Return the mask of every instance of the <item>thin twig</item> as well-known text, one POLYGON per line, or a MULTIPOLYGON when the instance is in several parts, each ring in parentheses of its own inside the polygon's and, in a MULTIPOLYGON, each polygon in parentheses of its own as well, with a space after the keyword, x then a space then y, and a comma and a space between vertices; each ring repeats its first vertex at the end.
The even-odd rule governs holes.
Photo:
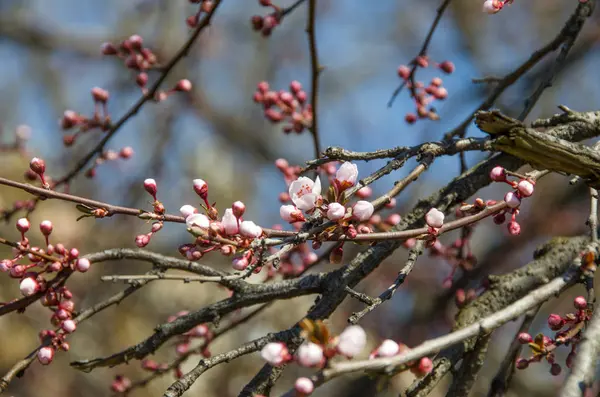
POLYGON ((316 0, 309 0, 308 5, 308 12, 306 32, 308 36, 310 56, 311 74, 311 95, 312 117, 312 123, 310 129, 312 134, 315 153, 315 157, 320 157, 320 141, 318 125, 318 119, 319 77, 323 68, 319 63, 319 62, 315 28, 316 12, 316 0))

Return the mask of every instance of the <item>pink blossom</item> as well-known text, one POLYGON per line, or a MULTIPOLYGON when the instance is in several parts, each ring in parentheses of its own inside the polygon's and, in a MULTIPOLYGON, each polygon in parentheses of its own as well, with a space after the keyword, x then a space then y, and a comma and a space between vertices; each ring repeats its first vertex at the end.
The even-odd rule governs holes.
POLYGON ((500 11, 502 7, 502 3, 498 0, 486 0, 483 5, 482 10, 485 13, 490 14, 494 14, 500 11))
POLYGON ((53 229, 53 225, 51 221, 47 220, 45 220, 40 223, 40 230, 44 236, 49 236, 51 233, 53 229))
POLYGON ((301 377, 296 380, 294 387, 297 392, 302 396, 306 396, 311 394, 314 390, 314 385, 312 381, 308 378, 304 377, 301 377))
POLYGON ((495 166, 490 172, 490 177, 493 181, 498 182, 502 182, 506 180, 506 173, 504 168, 500 166, 495 166))
POLYGON ((151 178, 149 178, 144 180, 144 187, 147 192, 154 198, 156 198, 157 188, 157 184, 155 180, 151 178))
POLYGON ((312 342, 308 342, 303 344, 298 348, 297 355, 297 359, 300 365, 307 367, 313 367, 319 365, 323 361, 324 357, 323 350, 321 346, 312 342))
POLYGON ((366 344, 366 334, 364 330, 359 325, 353 325, 348 327, 339 335, 339 339, 337 347, 338 351, 345 356, 349 357, 353 357, 360 353, 364 348, 366 344))
POLYGON ((370 356, 370 358, 383 357, 390 357, 394 356, 399 353, 400 349, 399 344, 394 341, 390 339, 385 339, 379 346, 370 356))
POLYGON ((19 288, 21 293, 25 296, 30 296, 36 293, 40 288, 39 284, 35 279, 31 277, 28 277, 23 279, 20 283, 19 288))
POLYGON ((239 231, 243 236, 253 238, 257 238, 261 236, 263 231, 262 232, 262 228, 251 221, 243 221, 240 225, 239 231))
POLYGON ((339 168, 336 173, 335 179, 341 188, 343 190, 348 188, 354 186, 357 180, 358 174, 358 170, 356 164, 349 162, 345 162, 339 168))
POLYGON ((425 217, 426 222, 429 227, 436 228, 441 228, 443 225, 445 216, 444 213, 435 208, 431 208, 428 212, 425 217))
POLYGON ((69 319, 67 320, 66 320, 62 323, 61 328, 67 333, 71 333, 75 331, 76 329, 76 324, 73 320, 69 319))
POLYGON ((17 229, 22 233, 26 233, 30 228, 30 223, 28 219, 26 218, 19 218, 16 224, 17 229))
POLYGON ((333 202, 328 205, 327 215, 326 213, 327 218, 333 221, 336 221, 344 217, 346 213, 346 209, 342 204, 335 202, 333 202))
POLYGON ((208 217, 202 214, 192 214, 186 218, 186 224, 188 228, 190 228, 195 226, 203 229, 207 229, 209 226, 210 222, 208 218, 208 217))
POLYGON ((237 201, 232 204, 232 211, 236 218, 238 218, 242 217, 245 212, 246 208, 246 207, 244 203, 240 201, 237 201))
POLYGON ((271 365, 277 366, 289 360, 290 356, 287 347, 284 343, 280 342, 272 342, 267 344, 262 348, 261 353, 261 357, 267 362, 271 365))
POLYGON ((301 221, 305 221, 305 218, 301 211, 293 205, 282 205, 280 208, 280 215, 283 220, 287 222, 292 223, 301 221))
POLYGON ((531 182, 527 180, 522 180, 518 183, 517 188, 522 197, 528 197, 532 195, 534 191, 534 184, 531 182))
POLYGON ((504 200, 509 208, 518 208, 521 203, 521 201, 515 192, 512 191, 505 193, 504 200))
POLYGON ((289 185, 289 194, 296 207, 303 211, 307 211, 311 210, 316 206, 316 202, 321 192, 321 184, 318 175, 314 183, 310 178, 304 177, 300 177, 289 185))
POLYGON ((206 199, 207 198, 208 190, 208 186, 206 182, 204 180, 200 179, 195 179, 191 182, 193 182, 193 186, 194 190, 202 199, 206 199))
POLYGON ((374 211, 373 205, 367 201, 361 200, 357 201, 353 208, 352 214, 354 218, 361 222, 367 221, 370 218, 374 211))
POLYGON ((51 363, 53 359, 55 350, 51 347, 46 346, 39 349, 37 353, 37 357, 39 362, 44 365, 47 365, 51 363))
POLYGON ((190 205, 186 204, 187 205, 183 205, 180 209, 180 212, 184 218, 186 218, 191 215, 198 212, 196 208, 190 205))
POLYGON ((579 310, 583 310, 587 308, 587 303, 586 299, 582 296, 579 296, 574 299, 574 304, 575 308, 579 310))
POLYGON ((238 220, 234 214, 232 209, 226 208, 224 213, 221 222, 227 235, 236 235, 239 231, 238 220))
POLYGON ((249 260, 245 257, 237 257, 232 260, 232 266, 235 270, 242 271, 246 269, 249 265, 249 260))
POLYGON ((83 273, 88 271, 91 265, 90 261, 86 258, 81 258, 77 260, 76 265, 77 270, 83 273))

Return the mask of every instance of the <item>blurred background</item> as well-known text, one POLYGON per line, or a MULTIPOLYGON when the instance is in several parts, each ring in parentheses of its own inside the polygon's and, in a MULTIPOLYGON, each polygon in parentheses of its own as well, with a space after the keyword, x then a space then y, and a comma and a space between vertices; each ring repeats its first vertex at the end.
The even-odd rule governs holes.
MULTIPOLYGON (((70 193, 114 204, 150 209, 150 200, 141 183, 150 176, 158 182, 158 197, 172 214, 183 204, 199 205, 190 180, 201 177, 210 184, 210 197, 221 209, 240 199, 249 206, 245 216, 266 227, 280 223, 278 194, 287 188, 273 161, 282 157, 296 165, 315 157, 309 133, 287 135, 263 118, 262 108, 251 100, 257 83, 266 79, 274 89, 286 89, 292 79, 310 87, 310 64, 306 34, 306 4, 299 7, 266 39, 250 28, 250 16, 267 14, 257 1, 225 1, 186 59, 168 76, 164 89, 187 77, 194 85, 191 93, 174 95, 160 103, 149 103, 116 134, 107 147, 117 151, 128 145, 136 151, 132 159, 107 162, 99 167, 93 180, 79 175, 70 186, 70 193)), ((428 54, 433 62, 453 61, 457 71, 443 78, 450 96, 435 106, 442 120, 405 124, 404 116, 415 109, 407 92, 402 92, 390 109, 386 104, 400 81, 395 70, 417 55, 441 1, 425 0, 391 1, 319 0, 317 14, 317 37, 322 73, 318 113, 322 145, 365 151, 437 140, 468 117, 493 89, 493 84, 473 84, 471 78, 506 75, 557 34, 577 3, 554 0, 518 1, 495 16, 482 14, 481 1, 453 0, 433 38, 428 54)), ((30 136, 23 151, 0 151, 0 176, 21 181, 32 156, 45 158, 49 176, 61 177, 102 137, 100 132, 87 133, 70 148, 64 147, 58 121, 67 108, 89 116, 93 111, 90 89, 96 85, 110 91, 108 107, 113 120, 120 118, 141 95, 133 74, 117 58, 100 55, 102 42, 116 43, 138 33, 164 64, 181 48, 190 31, 184 20, 198 9, 186 0, 82 1, 4 0, 0 2, 0 138, 4 148, 14 142, 17 131, 30 136)), ((82 324, 70 339, 71 352, 58 354, 50 367, 34 363, 23 378, 14 380, 7 393, 17 397, 110 395, 110 383, 117 373, 136 380, 146 375, 137 362, 84 374, 68 367, 70 361, 109 355, 136 343, 152 333, 152 328, 180 310, 194 310, 227 296, 226 292, 212 285, 163 281, 151 283, 116 307, 110 308, 82 324)), ((589 203, 585 187, 568 185, 568 178, 551 174, 536 186, 536 194, 525 202, 519 217, 523 235, 509 238, 506 228, 486 220, 476 227, 471 246, 479 265, 467 279, 460 270, 455 276, 457 287, 477 289, 484 275, 505 273, 530 261, 534 247, 553 236, 584 234, 589 203)), ((393 299, 363 319, 372 349, 380 339, 391 338, 411 346, 447 332, 456 311, 453 292, 442 289, 442 281, 451 271, 443 259, 424 255, 393 299)), ((560 103, 579 111, 600 109, 600 84, 597 73, 600 57, 600 26, 597 13, 587 23, 563 68, 528 119, 553 115, 560 103)), ((36 226, 45 218, 54 222, 53 240, 87 253, 115 247, 135 247, 134 236, 149 231, 150 225, 131 217, 74 221, 80 215, 70 203, 46 201, 29 217, 37 232, 29 234, 35 244, 43 243, 36 226)), ((37 303, 24 312, 1 317, 0 372, 4 373, 37 346, 37 332, 49 326, 49 312, 37 303)), ((288 328, 304 316, 314 297, 279 302, 210 346, 214 355, 268 333, 288 328)), ((263 364, 257 353, 207 371, 187 394, 191 395, 234 397, 263 364)), ((80 310, 123 290, 124 285, 100 282, 101 274, 140 274, 148 270, 148 264, 125 262, 100 264, 68 281, 80 310)), ((384 213, 407 213, 418 199, 428 196, 461 172, 458 157, 443 157, 398 198, 397 207, 384 213)), ((388 388, 377 393, 374 381, 359 375, 345 377, 317 390, 315 396, 395 396, 414 379, 409 373, 394 377, 388 388)), ((512 395, 553 396, 565 375, 552 377, 545 362, 519 372, 513 381, 512 395)), ((553 59, 551 55, 510 88, 494 106, 515 117, 553 59)), ((473 395, 484 395, 518 325, 510 323, 495 333, 488 360, 473 395)), ((392 282, 405 261, 406 251, 397 252, 356 289, 376 296, 392 282)), ((182 224, 167 224, 146 249, 177 256, 177 245, 190 241, 182 224)), ((572 297, 583 293, 577 288, 544 305, 531 331, 550 332, 544 322, 550 312, 564 313, 572 309, 572 297)), ((363 306, 348 298, 329 322, 334 332, 341 332, 350 314, 363 306)), ((15 201, 31 197, 16 189, 0 186, 0 209, 10 211, 15 201)), ((375 193, 387 191, 415 165, 411 163, 373 184, 375 193)), ((175 379, 169 373, 132 395, 159 396, 175 379)), ((0 281, 0 301, 9 301, 19 296, 18 282, 2 274, 0 281)), ((288 389, 295 378, 312 372, 290 365, 272 395, 288 389)), ((20 238, 14 226, 19 213, 0 225, 0 236, 13 240, 20 238)), ((506 186, 490 186, 477 195, 485 199, 502 199, 506 186)), ((173 346, 166 343, 154 358, 165 363, 176 358, 173 346)), ((201 262, 227 271, 229 264, 218 255, 208 255, 201 262)), ((360 178, 385 165, 381 160, 359 165, 360 178)), ((426 82, 441 73, 436 67, 418 71, 417 78, 426 82)), ((486 154, 470 153, 465 158, 469 166, 485 158, 486 154)), ((449 245, 460 235, 452 233, 441 240, 449 245)), ((182 368, 189 371, 198 361, 194 356, 182 368)), ((432 395, 444 395, 447 378, 432 395)), ((346 249, 345 264, 357 251, 346 249)), ((483 136, 473 125, 467 135, 483 136)), ((292 0, 278 0, 281 7, 292 5, 292 0)), ((324 263, 315 272, 335 268, 324 263)), ((9 250, 0 248, 3 259, 10 256, 9 250)), ((562 363, 568 351, 559 349, 562 363)))

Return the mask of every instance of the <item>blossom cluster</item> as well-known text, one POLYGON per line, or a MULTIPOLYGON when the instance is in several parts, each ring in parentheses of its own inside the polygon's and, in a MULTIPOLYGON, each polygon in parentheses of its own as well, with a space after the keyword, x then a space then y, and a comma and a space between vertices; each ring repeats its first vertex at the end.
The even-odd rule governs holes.
POLYGON ((299 134, 312 126, 313 115, 311 104, 307 104, 307 95, 302 86, 298 81, 291 81, 289 91, 281 90, 277 92, 270 89, 269 85, 266 81, 262 81, 257 85, 257 89, 253 95, 254 102, 262 105, 264 110, 264 116, 273 123, 288 122, 282 129, 286 133, 295 132, 299 134))
POLYGON ((258 0, 259 5, 273 9, 273 12, 263 17, 263 16, 256 15, 251 18, 251 23, 253 30, 260 31, 262 36, 266 37, 270 36, 275 27, 281 23, 283 16, 283 9, 277 5, 273 4, 271 0, 258 0))
POLYGON ((43 346, 37 352, 38 361, 45 365, 51 363, 56 350, 69 351, 69 345, 65 339, 67 335, 75 331, 77 326, 73 316, 75 305, 72 292, 65 286, 54 281, 59 279, 59 275, 66 275, 74 271, 87 272, 91 266, 89 259, 80 256, 79 250, 75 248, 68 249, 62 243, 50 244, 50 237, 53 231, 53 223, 46 219, 39 224, 39 229, 45 239, 45 247, 32 246, 26 235, 31 230, 31 222, 26 218, 19 218, 16 223, 16 228, 21 235, 21 239, 13 250, 12 258, 0 260, 0 272, 4 272, 14 279, 19 280, 19 290, 24 297, 38 297, 43 306, 48 308, 52 313, 50 320, 57 330, 46 329, 40 332, 39 337, 43 346), (23 260, 30 263, 21 263, 23 260))
MULTIPOLYGON (((330 360, 337 356, 341 356, 350 359, 360 354, 364 349, 367 343, 367 334, 359 325, 348 326, 343 332, 336 336, 331 335, 326 326, 320 321, 315 322, 305 319, 300 324, 303 329, 303 335, 307 340, 299 347, 293 356, 284 342, 270 342, 261 349, 261 356, 269 365, 278 366, 294 361, 303 367, 316 368, 323 368, 328 366, 330 360)), ((376 348, 371 353, 369 358, 391 357, 403 354, 410 350, 406 345, 398 343, 387 338, 376 348)), ((433 364, 429 357, 424 357, 406 365, 416 376, 424 376, 432 370, 433 364)), ((302 395, 310 395, 314 389, 314 385, 311 379, 303 377, 297 379, 295 385, 296 392, 302 395)))
POLYGON ((190 16, 186 19, 186 24, 191 28, 196 28, 202 15, 211 12, 214 6, 214 0, 189 0, 190 3, 195 4, 199 4, 198 11, 194 14, 190 16))
POLYGON ((510 191, 505 194, 504 199, 509 209, 494 215, 493 219, 496 224, 502 224, 505 222, 507 213, 511 213, 511 219, 507 226, 508 230, 511 235, 519 235, 521 231, 521 225, 516 221, 516 217, 519 213, 519 209, 522 199, 529 197, 534 193, 535 182, 531 179, 519 176, 519 181, 512 181, 508 179, 508 171, 502 167, 496 165, 490 173, 490 178, 495 182, 501 182, 509 184, 514 190, 510 191))

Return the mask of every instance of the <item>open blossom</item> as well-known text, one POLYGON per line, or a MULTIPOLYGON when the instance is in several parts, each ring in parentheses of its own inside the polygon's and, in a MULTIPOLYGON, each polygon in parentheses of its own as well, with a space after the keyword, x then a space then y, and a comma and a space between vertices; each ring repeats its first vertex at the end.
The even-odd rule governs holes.
POLYGON ((364 348, 366 344, 366 334, 364 330, 359 325, 353 325, 348 327, 339 335, 339 339, 337 347, 338 351, 345 356, 349 357, 353 357, 360 353, 364 348))
POLYGON ((290 356, 287 347, 284 343, 280 342, 271 342, 264 346, 261 351, 261 357, 271 365, 276 366, 281 364, 289 360, 290 356))
POLYGON ((444 213, 435 208, 431 208, 428 212, 425 217, 426 222, 429 227, 436 228, 441 228, 443 225, 444 220, 445 216, 444 213))
POLYGON ((293 205, 282 205, 280 208, 280 215, 283 220, 291 223, 305 221, 305 218, 301 211, 293 205))
POLYGON ((239 232, 238 219, 235 217, 232 208, 225 209, 221 222, 227 235, 234 235, 239 232))
POLYGON ((327 218, 333 221, 336 221, 344 217, 346 213, 346 209, 342 204, 335 202, 328 204, 328 209, 326 214, 327 218))
POLYGON ((243 236, 253 238, 257 238, 261 236, 263 231, 262 232, 262 228, 251 221, 243 221, 240 225, 239 231, 243 236))
POLYGON ((311 367, 319 365, 324 360, 323 350, 321 346, 312 342, 308 342, 303 344, 298 348, 297 355, 298 362, 303 366, 307 367, 311 367))
POLYGON ((335 179, 338 184, 342 190, 344 190, 355 185, 358 175, 358 170, 356 164, 348 162, 344 162, 339 168, 336 173, 335 179))
POLYGON ((293 202, 297 208, 303 211, 307 211, 311 210, 316 206, 316 202, 321 192, 321 183, 318 175, 315 181, 313 181, 306 177, 300 177, 289 185, 289 194, 293 202))
POLYGON ((373 205, 369 201, 360 200, 353 206, 353 210, 352 214, 354 218, 361 222, 368 221, 374 211, 373 205))
POLYGON ((209 228, 210 222, 208 218, 208 217, 202 214, 192 214, 186 218, 186 224, 188 228, 190 228, 194 226, 205 229, 209 228))

